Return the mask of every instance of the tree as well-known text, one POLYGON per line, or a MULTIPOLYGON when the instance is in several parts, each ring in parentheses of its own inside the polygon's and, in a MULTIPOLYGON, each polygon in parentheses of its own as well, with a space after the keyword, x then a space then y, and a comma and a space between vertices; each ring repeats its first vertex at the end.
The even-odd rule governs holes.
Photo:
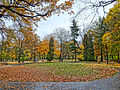
POLYGON ((61 12, 66 11, 72 7, 73 1, 73 0, 63 2, 65 3, 60 3, 59 0, 1 0, 0 3, 0 20, 1 18, 4 22, 4 18, 5 20, 8 19, 9 19, 13 21, 14 22, 16 22, 20 24, 18 25, 23 25, 23 27, 25 23, 26 24, 29 26, 30 29, 33 25, 37 25, 37 21, 41 21, 39 20, 43 19, 47 20, 45 19, 49 17, 53 14, 59 14, 61 12))
POLYGON ((75 61, 76 63, 76 59, 77 49, 78 47, 77 40, 76 40, 79 35, 78 33, 79 29, 77 25, 77 23, 74 19, 72 22, 72 26, 70 27, 71 29, 71 35, 73 43, 71 45, 71 51, 73 51, 75 57, 75 61))
POLYGON ((61 53, 60 49, 60 45, 58 41, 56 40, 54 40, 54 56, 55 58, 59 58, 59 57, 61 53))
POLYGON ((119 13, 120 13, 119 7, 120 9, 120 4, 119 3, 120 1, 118 0, 117 1, 114 6, 115 7, 111 8, 107 16, 106 15, 106 20, 105 18, 104 24, 105 22, 108 28, 108 30, 110 34, 111 38, 110 37, 111 45, 111 54, 117 56, 118 58, 117 60, 120 62, 120 56, 119 58, 120 49, 120 17, 119 19, 120 15, 119 13))
POLYGON ((88 45, 87 43, 88 47, 87 45, 88 49, 87 51, 88 53, 88 60, 91 61, 92 60, 93 62, 94 58, 94 43, 93 45, 94 41, 93 36, 94 38, 93 33, 93 31, 89 30, 87 34, 88 38, 87 36, 88 39, 87 40, 88 45))
POLYGON ((91 25, 93 21, 97 19, 96 17, 100 16, 98 17, 103 17, 103 15, 101 16, 101 13, 107 14, 108 12, 107 13, 107 8, 106 7, 111 4, 114 4, 114 2, 119 2, 119 0, 80 0, 75 2, 80 4, 78 4, 79 6, 79 10, 75 16, 75 19, 78 19, 78 17, 81 21, 83 18, 82 24, 84 22, 88 24, 89 25, 91 25))
POLYGON ((102 38, 103 40, 103 44, 105 51, 105 52, 107 59, 107 65, 108 63, 108 59, 109 61, 108 55, 111 54, 111 48, 112 44, 111 40, 112 38, 111 37, 111 33, 110 32, 106 32, 103 36, 102 38))
POLYGON ((47 57, 48 62, 49 61, 53 60, 54 52, 54 41, 53 37, 51 37, 49 43, 49 51, 47 57))
POLYGON ((93 31, 89 30, 87 33, 86 35, 85 33, 83 40, 84 50, 83 54, 84 58, 86 61, 90 61, 94 60, 94 46, 93 41, 94 43, 93 36, 94 38, 93 33, 93 31))
POLYGON ((56 29, 53 33, 54 35, 57 39, 60 44, 61 50, 60 48, 60 52, 61 52, 59 61, 63 61, 63 51, 64 53, 63 48, 63 42, 68 41, 70 37, 69 36, 69 31, 68 31, 63 28, 60 28, 56 29))
POLYGON ((87 62, 88 58, 86 57, 88 56, 88 52, 87 51, 88 47, 87 38, 88 40, 87 34, 85 34, 83 40, 84 52, 83 51, 84 58, 87 62))
POLYGON ((69 41, 64 41, 63 44, 63 57, 67 59, 69 59, 74 56, 72 52, 71 51, 70 44, 72 43, 69 41))
POLYGON ((83 60, 84 58, 84 47, 82 42, 80 45, 80 49, 79 50, 80 54, 77 55, 77 57, 79 60, 83 60))
POLYGON ((95 37, 96 41, 95 39, 96 43, 95 41, 96 44, 94 44, 98 46, 95 48, 100 50, 101 59, 101 62, 103 62, 103 45, 102 40, 103 42, 102 37, 105 33, 107 30, 107 26, 102 22, 104 22, 104 18, 99 18, 99 21, 94 23, 95 25, 92 26, 92 27, 94 31, 95 37))

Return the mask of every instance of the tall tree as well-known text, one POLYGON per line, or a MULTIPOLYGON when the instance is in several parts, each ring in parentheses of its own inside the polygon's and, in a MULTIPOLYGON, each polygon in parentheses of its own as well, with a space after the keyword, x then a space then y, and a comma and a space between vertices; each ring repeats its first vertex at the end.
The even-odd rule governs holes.
POLYGON ((48 62, 49 61, 53 60, 54 52, 54 41, 53 37, 51 37, 49 43, 49 50, 47 58, 48 62))
POLYGON ((105 22, 107 26, 110 33, 111 38, 110 39, 112 45, 111 46, 111 51, 112 55, 114 55, 118 57, 117 61, 118 60, 120 63, 120 9, 119 11, 120 7, 120 0, 117 0, 117 1, 114 6, 114 7, 110 9, 108 15, 107 14, 104 24, 105 22))
POLYGON ((88 55, 88 51, 87 53, 88 47, 87 43, 88 45, 87 40, 88 39, 87 34, 85 34, 83 40, 84 49, 83 56, 84 54, 84 58, 87 62, 88 59, 87 57, 88 55))
POLYGON ((71 29, 71 35, 73 43, 71 45, 71 49, 73 52, 75 57, 75 61, 76 63, 76 58, 78 45, 77 42, 77 37, 80 35, 78 33, 79 29, 77 25, 77 23, 74 19, 72 22, 72 26, 70 27, 71 29))
POLYGON ((94 44, 92 43, 94 43, 93 39, 94 35, 93 37, 93 31, 89 30, 87 34, 87 41, 88 45, 87 43, 88 47, 87 45, 88 49, 87 52, 88 52, 88 56, 87 57, 89 58, 87 58, 89 61, 94 60, 94 44))
POLYGON ((85 61, 89 61, 94 60, 94 49, 93 38, 93 34, 91 30, 90 29, 87 33, 86 35, 85 33, 83 40, 84 50, 83 54, 85 61))
POLYGON ((94 31, 95 37, 95 39, 98 39, 94 41, 97 41, 95 42, 97 46, 98 50, 99 48, 100 50, 101 54, 100 52, 101 56, 101 62, 103 62, 103 45, 102 40, 103 42, 102 38, 105 33, 107 29, 106 25, 102 22, 104 22, 104 18, 99 18, 98 22, 95 22, 93 26, 92 27, 94 31))

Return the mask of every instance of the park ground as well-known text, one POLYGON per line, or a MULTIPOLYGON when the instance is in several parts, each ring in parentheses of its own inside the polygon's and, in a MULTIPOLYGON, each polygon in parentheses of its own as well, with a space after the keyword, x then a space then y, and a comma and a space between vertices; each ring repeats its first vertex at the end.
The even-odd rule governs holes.
MULTIPOLYGON (((0 81, 3 82, 37 82, 85 82, 97 80, 104 79, 108 78, 113 77, 119 72, 118 68, 120 68, 120 64, 116 63, 110 63, 108 64, 104 63, 100 63, 100 64, 96 62, 62 62, 60 63, 55 61, 51 62, 47 62, 45 61, 43 62, 39 61, 35 63, 32 62, 32 61, 28 61, 20 64, 16 62, 8 62, 9 65, 0 66, 0 81)), ((0 88, 1 87, 4 85, 0 84, 0 88)))

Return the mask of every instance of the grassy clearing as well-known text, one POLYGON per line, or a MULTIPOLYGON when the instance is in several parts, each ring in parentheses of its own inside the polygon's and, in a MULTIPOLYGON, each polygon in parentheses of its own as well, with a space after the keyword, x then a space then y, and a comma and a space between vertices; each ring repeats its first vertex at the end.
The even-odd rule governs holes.
POLYGON ((7 67, 3 69, 0 69, 0 80, 11 81, 23 81, 21 82, 28 81, 33 81, 44 82, 42 81, 49 82, 72 82, 89 81, 94 80, 102 78, 106 78, 111 77, 118 72, 118 71, 114 69, 107 66, 107 68, 105 65, 93 64, 74 63, 34 63, 36 64, 25 65, 17 66, 7 67))
POLYGON ((98 74, 98 72, 99 70, 90 66, 85 65, 81 64, 73 63, 44 63, 40 64, 36 64, 35 66, 37 66, 39 68, 46 68, 50 70, 52 73, 53 71, 55 75, 68 76, 72 77, 73 76, 82 76, 94 74, 98 74))

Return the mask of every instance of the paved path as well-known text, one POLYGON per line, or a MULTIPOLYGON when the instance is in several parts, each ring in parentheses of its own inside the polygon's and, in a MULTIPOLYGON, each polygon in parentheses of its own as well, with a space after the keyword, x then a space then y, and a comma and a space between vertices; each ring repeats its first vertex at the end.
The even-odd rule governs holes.
POLYGON ((0 81, 0 90, 7 90, 5 89, 10 90, 120 90, 120 71, 119 73, 114 76, 115 77, 110 78, 97 80, 93 81, 85 82, 8 82, 0 81))

